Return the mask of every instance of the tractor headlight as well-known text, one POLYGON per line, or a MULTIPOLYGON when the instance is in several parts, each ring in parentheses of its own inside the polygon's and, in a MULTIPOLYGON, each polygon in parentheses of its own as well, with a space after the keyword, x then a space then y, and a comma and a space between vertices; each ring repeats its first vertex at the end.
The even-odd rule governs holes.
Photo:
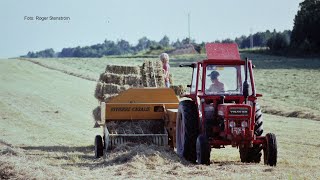
POLYGON ((242 121, 241 123, 241 127, 244 128, 248 127, 248 125, 247 121, 242 121))
POLYGON ((230 121, 229 124, 230 127, 233 128, 237 125, 236 124, 234 121, 230 121))

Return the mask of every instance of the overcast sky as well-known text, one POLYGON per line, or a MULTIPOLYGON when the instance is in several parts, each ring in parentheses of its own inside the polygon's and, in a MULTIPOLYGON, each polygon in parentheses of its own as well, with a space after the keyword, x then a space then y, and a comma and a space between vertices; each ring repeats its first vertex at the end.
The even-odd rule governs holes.
POLYGON ((0 57, 13 57, 26 54, 29 51, 37 51, 52 47, 56 51, 60 51, 65 47, 70 47, 92 45, 97 43, 101 43, 106 39, 116 41, 122 39, 129 41, 133 45, 137 44, 138 39, 145 36, 150 39, 158 41, 166 34, 171 40, 182 39, 188 36, 188 13, 190 13, 191 18, 191 37, 198 42, 207 42, 229 38, 234 38, 243 35, 250 35, 250 28, 254 32, 277 29, 277 32, 293 28, 293 20, 298 10, 301 0, 196 0, 163 0, 159 1, 147 0, 43 0, 0 0, 0 57), (69 17, 71 20, 35 20, 36 16, 43 17, 69 17), (27 20, 26 16, 35 18, 33 20, 27 20))

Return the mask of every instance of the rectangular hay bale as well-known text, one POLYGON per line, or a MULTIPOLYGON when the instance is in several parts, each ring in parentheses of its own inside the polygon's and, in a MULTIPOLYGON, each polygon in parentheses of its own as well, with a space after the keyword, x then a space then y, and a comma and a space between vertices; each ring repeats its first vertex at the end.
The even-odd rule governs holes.
POLYGON ((142 82, 141 77, 140 75, 127 75, 123 77, 123 84, 128 85, 135 87, 140 87, 142 86, 142 82))
POLYGON ((105 72, 107 73, 122 74, 140 74, 140 67, 138 66, 127 66, 111 65, 107 65, 106 68, 105 72))
POLYGON ((103 81, 105 83, 109 83, 113 84, 122 85, 124 84, 124 76, 119 74, 107 73, 102 73, 100 76, 100 81, 103 81))

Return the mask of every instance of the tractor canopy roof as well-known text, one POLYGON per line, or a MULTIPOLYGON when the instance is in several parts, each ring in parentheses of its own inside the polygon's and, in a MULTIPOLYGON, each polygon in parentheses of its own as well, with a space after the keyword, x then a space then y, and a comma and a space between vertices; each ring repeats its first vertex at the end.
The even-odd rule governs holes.
POLYGON ((206 49, 207 59, 210 60, 241 60, 240 57, 239 50, 238 52, 238 47, 236 43, 207 43, 205 47, 206 49))

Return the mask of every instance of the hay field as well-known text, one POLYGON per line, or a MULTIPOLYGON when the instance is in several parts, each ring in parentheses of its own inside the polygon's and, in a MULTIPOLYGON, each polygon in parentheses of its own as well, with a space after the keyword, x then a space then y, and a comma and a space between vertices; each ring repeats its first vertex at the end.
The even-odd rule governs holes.
MULTIPOLYGON (((211 151, 211 166, 193 165, 178 158, 176 154, 165 148, 151 146, 127 144, 114 150, 104 159, 94 159, 93 146, 94 134, 100 133, 100 129, 93 129, 93 121, 91 115, 92 109, 97 106, 97 101, 93 96, 96 82, 82 78, 89 75, 93 77, 104 71, 106 64, 119 63, 142 64, 143 58, 139 59, 126 58, 122 59, 114 58, 110 59, 85 59, 81 60, 71 59, 35 59, 51 69, 24 60, 0 60, 0 179, 98 179, 102 177, 110 179, 167 179, 171 178, 180 179, 259 179, 317 179, 320 175, 318 168, 320 164, 319 150, 320 146, 319 134, 320 122, 315 120, 279 116, 264 114, 265 132, 275 132, 278 138, 279 156, 277 167, 264 166, 263 163, 257 164, 241 164, 237 149, 229 148, 211 151)), ((294 76, 290 73, 297 73, 296 69, 260 69, 256 68, 257 79, 264 78, 257 88, 265 95, 263 99, 266 104, 275 101, 272 107, 277 109, 288 106, 290 111, 297 106, 296 97, 290 94, 301 91, 309 95, 317 91, 317 87, 313 77, 319 77, 319 69, 299 69, 299 74, 306 74, 311 79, 307 82, 300 76, 294 76), (281 89, 263 89, 275 82, 283 82, 281 86, 274 86, 281 89), (277 93, 285 90, 289 94, 288 103, 284 103, 281 97, 288 96, 277 93), (288 77, 281 79, 276 76, 288 73, 288 77), (298 78, 293 82, 289 82, 291 77, 298 78), (271 71, 272 79, 265 75, 271 71), (310 85, 310 90, 300 86, 310 85), (283 88, 287 83, 290 88, 283 88)), ((177 68, 177 63, 190 61, 195 57, 176 57, 176 63, 172 60, 172 69, 175 73, 174 79, 178 84, 189 81, 187 75, 192 74, 188 68, 177 68)), ((317 113, 319 108, 312 98, 303 98, 306 110, 313 110, 317 113)))

